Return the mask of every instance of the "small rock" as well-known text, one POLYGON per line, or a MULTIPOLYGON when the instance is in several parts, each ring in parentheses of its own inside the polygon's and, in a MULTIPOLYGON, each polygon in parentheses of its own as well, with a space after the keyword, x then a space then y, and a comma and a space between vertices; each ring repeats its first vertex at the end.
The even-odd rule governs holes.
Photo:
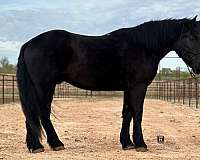
POLYGON ((175 122, 175 119, 171 119, 170 122, 175 122))
POLYGON ((75 142, 81 142, 81 140, 77 139, 75 139, 75 142))

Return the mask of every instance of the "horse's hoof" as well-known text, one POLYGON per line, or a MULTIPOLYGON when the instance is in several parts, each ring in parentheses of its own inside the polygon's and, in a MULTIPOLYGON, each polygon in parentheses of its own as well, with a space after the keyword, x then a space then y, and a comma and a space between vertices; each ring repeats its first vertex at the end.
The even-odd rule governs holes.
POLYGON ((31 150, 29 151, 32 153, 37 153, 44 152, 44 148, 37 148, 39 149, 31 150))
POLYGON ((57 151, 64 150, 66 148, 63 146, 59 146, 51 149, 55 150, 53 151, 57 151))
POLYGON ((135 148, 137 152, 147 152, 149 150, 145 147, 139 147, 135 148))
POLYGON ((135 146, 131 145, 129 146, 124 147, 121 149, 125 150, 128 150, 135 149, 135 146))

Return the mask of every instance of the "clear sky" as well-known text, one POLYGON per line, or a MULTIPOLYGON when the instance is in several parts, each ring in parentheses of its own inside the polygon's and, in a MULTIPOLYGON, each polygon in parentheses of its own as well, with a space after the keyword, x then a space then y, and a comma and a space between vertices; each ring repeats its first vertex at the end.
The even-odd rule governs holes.
MULTIPOLYGON (((157 20, 169 18, 182 18, 186 17, 190 18, 196 15, 200 15, 200 0, 127 0, 55 0, 0 0, 0 57, 7 56, 12 63, 16 63, 19 52, 20 46, 26 41, 40 33, 52 29, 63 29, 77 33, 91 35, 100 35, 122 27, 131 27, 150 20, 157 20)), ((177 59, 164 59, 161 63, 161 67, 169 67, 174 68, 180 65, 185 68, 184 63, 177 59)), ((176 56, 173 52, 170 56, 176 56)))

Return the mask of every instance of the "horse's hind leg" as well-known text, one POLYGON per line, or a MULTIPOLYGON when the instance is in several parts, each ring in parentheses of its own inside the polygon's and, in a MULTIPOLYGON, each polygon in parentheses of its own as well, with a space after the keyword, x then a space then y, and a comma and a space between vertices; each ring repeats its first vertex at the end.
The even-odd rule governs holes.
POLYGON ((132 114, 130 109, 128 105, 128 96, 126 91, 124 91, 124 98, 123 105, 122 116, 123 118, 121 131, 120 136, 120 141, 122 145, 122 148, 125 150, 133 149, 134 148, 134 144, 132 142, 130 138, 129 129, 130 131, 130 123, 132 119, 132 114))
POLYGON ((45 103, 43 107, 41 109, 41 121, 46 133, 47 137, 47 141, 50 146, 53 150, 60 150, 64 149, 64 144, 60 141, 54 128, 50 119, 51 108, 51 104, 53 99, 54 89, 55 91, 55 86, 54 86, 50 88, 46 93, 45 103))
POLYGON ((27 133, 26 138, 27 148, 28 148, 30 152, 34 153, 43 152, 44 150, 44 148, 42 144, 40 143, 38 134, 33 131, 29 124, 28 124, 26 120, 26 125, 27 133))

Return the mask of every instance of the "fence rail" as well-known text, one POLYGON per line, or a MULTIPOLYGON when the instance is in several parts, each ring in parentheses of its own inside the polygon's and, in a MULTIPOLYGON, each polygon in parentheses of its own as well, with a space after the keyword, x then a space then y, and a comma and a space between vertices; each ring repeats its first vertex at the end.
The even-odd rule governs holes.
POLYGON ((155 81, 148 87, 147 96, 147 97, 151 98, 164 100, 189 106, 193 106, 197 108, 199 107, 199 91, 200 87, 199 78, 198 79, 194 79, 190 78, 190 79, 177 80, 163 81, 155 81))
MULTIPOLYGON (((180 103, 184 105, 199 107, 199 92, 200 86, 199 79, 195 80, 196 79, 183 79, 185 80, 181 80, 159 81, 154 81, 148 88, 146 96, 148 98, 159 99, 168 101, 176 103, 180 103)), ((55 92, 54 94, 54 98, 66 98, 81 97, 85 98, 104 97, 111 97, 122 96, 123 94, 122 92, 114 91, 108 91, 110 92, 102 91, 91 91, 80 89, 69 84, 65 82, 62 83, 56 86, 55 92)), ((0 75, 0 104, 19 101, 19 96, 16 81, 16 76, 14 75, 2 75, 4 74, 0 75)))
MULTIPOLYGON (((106 91, 91 91, 80 89, 69 84, 65 82, 61 83, 62 84, 57 85, 54 93, 54 98, 70 98, 79 97, 86 98, 105 97, 111 97, 122 96, 122 92, 114 91, 104 92, 106 91)), ((20 101, 19 100, 19 94, 17 86, 16 77, 15 75, 7 75, 1 74, 0 77, 0 104, 1 104, 20 101)))
POLYGON ((19 96, 16 82, 16 76, 14 75, 0 75, 0 103, 2 104, 11 102, 15 102, 19 100, 19 96))
POLYGON ((118 91, 93 91, 81 89, 73 86, 65 82, 62 83, 56 86, 56 88, 54 94, 54 98, 69 98, 80 97, 87 98, 104 97, 111 97, 122 96, 123 94, 122 92, 118 91))

